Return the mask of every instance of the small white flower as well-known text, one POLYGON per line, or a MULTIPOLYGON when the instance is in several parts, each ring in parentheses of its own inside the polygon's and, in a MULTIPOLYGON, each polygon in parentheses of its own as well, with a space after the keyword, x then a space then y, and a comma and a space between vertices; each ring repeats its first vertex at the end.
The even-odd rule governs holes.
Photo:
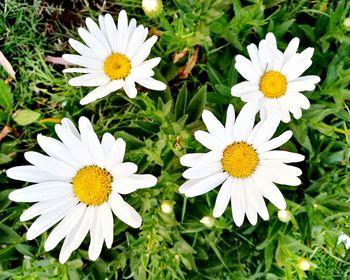
POLYGON ((161 209, 164 214, 169 214, 173 212, 173 206, 171 202, 169 201, 163 201, 161 204, 161 209))
POLYGON ((350 247, 350 237, 344 233, 341 233, 338 238, 337 244, 344 243, 346 249, 349 249, 350 247))
POLYGON ((266 221, 270 218, 263 197, 268 198, 278 209, 285 209, 286 205, 285 199, 275 183, 296 186, 302 183, 298 177, 302 174, 300 169, 286 164, 286 163, 303 161, 304 156, 296 153, 274 150, 290 139, 292 135, 292 131, 287 131, 275 138, 271 139, 275 132, 280 121, 278 112, 260 122, 254 127, 256 108, 253 104, 247 104, 242 109, 236 120, 233 105, 228 106, 225 126, 223 126, 211 112, 204 110, 202 118, 209 132, 196 131, 194 135, 197 141, 210 150, 206 153, 196 153, 184 155, 180 159, 181 165, 189 167, 183 174, 183 178, 190 179, 180 187, 179 191, 188 197, 192 197, 204 194, 222 184, 221 188, 217 197, 213 213, 213 217, 220 217, 224 212, 231 198, 233 220, 237 226, 242 226, 245 215, 253 226, 257 223, 257 213, 266 221))
POLYGON ((135 174, 138 168, 136 164, 129 162, 123 162, 126 143, 122 138, 115 139, 109 132, 104 134, 101 143, 96 135, 88 118, 83 117, 79 118, 79 131, 69 119, 62 119, 62 125, 56 125, 55 130, 61 141, 39 134, 37 138, 39 145, 47 155, 36 152, 26 152, 24 156, 31 165, 13 167, 7 170, 7 176, 13 179, 35 183, 30 186, 10 192, 9 199, 18 202, 37 202, 21 215, 20 220, 26 221, 39 216, 29 229, 27 233, 27 239, 32 240, 59 222, 57 226, 52 230, 44 246, 46 251, 53 250, 61 240, 65 239, 59 257, 61 263, 66 262, 73 251, 77 249, 89 231, 91 239, 88 253, 91 260, 96 260, 100 254, 104 240, 107 248, 111 248, 113 240, 113 230, 114 226, 112 212, 122 221, 132 227, 136 228, 140 227, 142 220, 140 216, 121 196, 131 193, 140 188, 153 187, 157 181, 155 176, 135 174))
POLYGON ((98 86, 79 102, 84 105, 106 96, 113 92, 123 88, 129 98, 134 98, 137 94, 135 82, 146 88, 154 90, 165 90, 166 86, 164 83, 152 78, 154 74, 153 68, 158 65, 161 59, 157 57, 148 60, 144 60, 149 56, 152 47, 158 38, 154 35, 146 41, 149 30, 142 25, 136 26, 136 19, 131 19, 129 24, 126 13, 123 9, 119 14, 118 23, 117 28, 111 15, 99 16, 99 26, 90 18, 86 19, 87 30, 83 28, 78 28, 78 33, 85 43, 85 45, 73 39, 69 39, 70 44, 80 55, 64 54, 62 58, 69 62, 84 67, 82 68, 70 68, 63 71, 66 73, 74 72, 86 74, 70 79, 69 84, 73 86, 98 86))
POLYGON ((297 119, 301 118, 302 113, 301 109, 308 109, 310 106, 310 101, 300 92, 315 90, 315 84, 321 80, 318 76, 301 76, 312 64, 311 58, 314 52, 314 48, 308 48, 298 54, 299 38, 292 39, 284 53, 278 49, 275 37, 272 33, 268 33, 265 40, 260 41, 258 48, 255 44, 250 44, 247 48, 250 60, 240 55, 236 56, 235 68, 247 81, 238 84, 232 87, 231 94, 240 98, 245 102, 249 103, 254 102, 259 104, 259 108, 263 118, 277 110, 281 112, 281 120, 284 122, 290 122, 290 112, 297 119))
POLYGON ((214 217, 210 216, 205 216, 199 221, 207 227, 210 228, 214 226, 215 222, 215 221, 214 217))
POLYGON ((344 27, 346 28, 350 28, 350 18, 345 18, 345 20, 343 22, 344 27))
POLYGON ((281 222, 287 223, 291 220, 292 214, 287 210, 283 209, 278 211, 278 217, 281 222))
POLYGON ((299 268, 304 271, 306 271, 310 270, 310 269, 312 266, 311 262, 308 260, 304 258, 302 259, 300 259, 297 265, 298 267, 299 268))

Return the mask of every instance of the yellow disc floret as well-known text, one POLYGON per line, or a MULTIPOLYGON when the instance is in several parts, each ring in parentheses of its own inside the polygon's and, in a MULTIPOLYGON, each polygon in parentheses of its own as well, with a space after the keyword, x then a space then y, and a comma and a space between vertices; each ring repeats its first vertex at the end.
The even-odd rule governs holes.
POLYGON ((245 178, 251 175, 254 171, 257 165, 259 160, 258 155, 254 148, 249 144, 245 142, 236 142, 228 146, 227 146, 223 153, 223 157, 221 161, 224 171, 228 172, 232 177, 241 178, 245 178))
POLYGON ((260 89, 267 98, 278 98, 284 95, 286 91, 287 87, 287 82, 286 77, 282 74, 278 72, 274 71, 270 71, 265 73, 262 77, 260 81, 260 89))
POLYGON ((107 57, 104 63, 104 71, 109 78, 113 80, 116 80, 125 78, 130 74, 131 68, 131 63, 128 57, 122 54, 118 53, 112 53, 111 55, 107 57))
POLYGON ((76 174, 73 179, 73 186, 74 192, 78 199, 82 202, 88 205, 99 205, 103 203, 108 200, 109 195, 111 192, 113 177, 109 172, 104 169, 94 165, 81 168, 76 174))

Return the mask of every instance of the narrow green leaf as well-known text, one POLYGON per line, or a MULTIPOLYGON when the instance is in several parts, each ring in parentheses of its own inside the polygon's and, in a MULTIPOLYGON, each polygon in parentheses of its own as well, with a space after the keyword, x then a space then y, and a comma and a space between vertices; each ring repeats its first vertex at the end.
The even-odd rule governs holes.
POLYGON ((31 110, 25 109, 27 110, 18 110, 15 114, 13 118, 15 122, 19 125, 24 126, 28 125, 38 120, 40 116, 40 113, 31 110))
POLYGON ((175 105, 175 120, 177 120, 182 117, 185 113, 187 104, 187 83, 185 82, 181 88, 177 97, 175 105))
POLYGON ((189 103, 186 112, 189 116, 189 120, 192 121, 198 120, 200 117, 204 109, 206 103, 207 97, 207 89, 206 85, 203 85, 193 97, 189 103))
POLYGON ((0 80, 0 105, 6 112, 10 112, 13 108, 13 96, 11 92, 11 89, 4 81, 0 80))

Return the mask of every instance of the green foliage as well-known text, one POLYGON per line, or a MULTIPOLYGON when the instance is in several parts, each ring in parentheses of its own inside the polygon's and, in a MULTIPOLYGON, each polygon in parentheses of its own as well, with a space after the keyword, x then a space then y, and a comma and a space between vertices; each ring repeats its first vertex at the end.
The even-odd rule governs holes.
POLYGON ((350 2, 345 0, 335 1, 291 1, 287 0, 217 1, 168 0, 163 2, 164 14, 154 20, 143 15, 140 2, 135 0, 109 1, 102 7, 102 1, 51 1, 61 6, 49 6, 47 1, 8 0, 0 4, 0 32, 1 50, 11 62, 17 73, 17 80, 5 84, 6 73, 0 70, 0 127, 10 126, 13 130, 2 139, 0 148, 1 180, 0 201, 0 279, 272 279, 348 279, 350 272, 350 258, 343 244, 337 245, 337 238, 342 231, 350 235, 350 206, 349 202, 350 162, 350 89, 350 29, 342 23, 350 16, 350 2), (298 187, 280 186, 293 218, 286 224, 278 220, 276 208, 269 204, 270 221, 260 220, 254 228, 246 223, 240 228, 234 226, 229 208, 209 229, 200 222, 202 216, 212 215, 217 191, 188 200, 178 193, 178 187, 184 182, 179 157, 188 152, 200 152, 205 150, 193 139, 193 131, 204 128, 200 116, 204 108, 211 110, 223 121, 227 104, 232 103, 238 112, 243 103, 230 95, 230 88, 242 79, 234 68, 236 54, 247 55, 246 46, 262 39, 268 31, 274 32, 280 48, 284 49, 291 38, 298 36, 301 40, 299 51, 311 46, 315 49, 313 66, 307 72, 320 76, 322 81, 314 92, 306 94, 312 105, 301 118, 281 127, 278 133, 290 127, 295 135, 284 148, 304 154, 307 159, 298 166, 303 170, 302 185, 298 187), (23 151, 40 150, 36 142, 37 133, 55 137, 54 126, 62 117, 69 117, 76 122, 82 114, 92 121, 99 136, 108 131, 128 142, 126 160, 137 163, 141 172, 148 172, 158 176, 159 182, 156 187, 135 192, 125 199, 144 217, 141 229, 132 229, 115 218, 113 247, 109 251, 105 248, 96 263, 87 259, 88 238, 64 266, 57 262, 60 247, 50 252, 43 251, 46 233, 32 241, 26 241, 25 233, 31 222, 19 222, 19 216, 30 204, 10 202, 7 197, 12 189, 23 187, 23 183, 7 180, 5 170, 11 166, 24 164, 23 151), (166 92, 145 92, 141 87, 137 98, 130 100, 120 91, 84 107, 78 102, 90 89, 69 86, 60 66, 45 62, 46 55, 59 56, 63 53, 74 53, 67 43, 69 37, 78 39, 77 28, 87 16, 97 18, 101 11, 116 14, 120 8, 126 9, 129 14, 161 36, 151 54, 163 58, 156 74, 170 86, 166 92), (188 78, 182 81, 177 75, 199 47, 198 59, 188 78), (301 258, 309 259, 313 265, 311 270, 304 272, 297 267, 301 258), (164 214, 161 210, 162 201, 172 201, 174 213, 164 214), (190 52, 174 64, 172 58, 173 54, 181 52, 186 47, 190 52))

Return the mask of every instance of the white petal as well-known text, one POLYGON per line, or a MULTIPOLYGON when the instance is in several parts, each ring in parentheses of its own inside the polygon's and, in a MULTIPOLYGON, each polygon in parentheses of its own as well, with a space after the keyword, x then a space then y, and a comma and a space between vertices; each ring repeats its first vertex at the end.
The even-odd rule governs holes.
POLYGON ((135 190, 143 188, 147 188, 155 186, 157 183, 157 179, 155 176, 147 174, 134 174, 124 178, 116 178, 112 185, 113 186, 113 190, 121 194, 128 194, 135 191, 135 190))
POLYGON ((248 220, 253 226, 256 225, 257 221, 257 216, 258 218, 257 212, 254 206, 256 206, 252 203, 249 191, 247 188, 251 187, 250 186, 245 184, 245 182, 246 181, 242 180, 243 187, 242 189, 244 193, 246 210, 246 215, 248 220))
POLYGON ((67 68, 62 71, 64 73, 100 73, 101 71, 101 69, 85 68, 67 68))
POLYGON ((103 217, 103 221, 101 218, 100 223, 102 228, 102 232, 107 248, 111 248, 113 241, 113 231, 114 225, 112 212, 108 203, 104 203, 99 206, 95 207, 97 208, 97 214, 99 217, 103 217))
POLYGON ((284 132, 284 133, 277 137, 272 139, 269 141, 263 144, 259 147, 258 146, 257 151, 260 155, 260 153, 272 150, 279 147, 285 143, 291 138, 293 134, 291 130, 284 132))
POLYGON ((91 226, 90 233, 91 240, 88 252, 89 258, 90 260, 95 261, 99 256, 102 250, 103 244, 104 239, 102 231, 102 227, 101 222, 104 218, 104 217, 99 215, 99 212, 95 211, 95 215, 94 220, 91 226))
POLYGON ((65 238, 72 229, 72 225, 79 223, 82 218, 84 214, 86 209, 86 205, 82 203, 80 203, 67 215, 64 218, 52 231, 48 237, 48 238, 45 243, 45 251, 49 251, 56 247, 59 242, 65 238))
POLYGON ((134 228, 138 228, 140 227, 142 223, 142 219, 140 215, 136 212, 134 208, 132 207, 122 199, 122 198, 118 193, 112 192, 110 196, 109 197, 109 204, 114 214, 122 221, 130 226, 134 228))
POLYGON ((118 38, 117 29, 113 19, 111 15, 110 14, 106 14, 104 18, 105 22, 106 34, 110 45, 112 50, 115 52, 117 52, 117 43, 118 45, 117 38, 118 38))
POLYGON ((94 132, 90 122, 86 117, 81 117, 79 120, 79 127, 82 137, 82 141, 84 137, 87 141, 83 141, 90 154, 91 157, 96 165, 101 167, 105 167, 105 159, 104 152, 101 145, 99 140, 95 132, 94 132))
POLYGON ((69 119, 67 118, 63 118, 61 121, 61 125, 65 128, 69 130, 79 139, 80 139, 80 134, 78 130, 75 126, 73 122, 69 119))
POLYGON ((241 97, 247 94, 257 92, 259 91, 259 89, 258 85, 249 81, 245 81, 234 85, 231 89, 231 95, 238 97, 241 97))
POLYGON ((71 241, 69 246, 72 251, 76 250, 80 245, 83 241, 91 227, 91 225, 93 221, 95 213, 95 207, 93 206, 87 206, 85 210, 84 215, 81 221, 79 228, 75 231, 74 236, 71 241))
POLYGON ((126 143, 122 138, 118 138, 114 143, 111 149, 108 154, 107 158, 106 159, 106 167, 107 171, 109 171, 116 165, 122 162, 124 157, 126 145, 126 143))
POLYGON ((207 153, 193 153, 187 154, 185 155, 180 158, 180 163, 184 166, 192 167, 200 165, 206 165, 220 161, 222 158, 222 152, 216 151, 211 151, 207 153))
POLYGON ((256 69, 250 60, 241 55, 237 55, 235 59, 236 59, 235 67, 240 74, 247 80, 253 83, 258 83, 260 79, 260 73, 257 72, 256 69))
POLYGON ((233 132, 235 121, 235 113, 234 108, 232 104, 231 103, 228 107, 227 111, 225 127, 225 136, 226 144, 232 144, 233 140, 234 142, 234 137, 233 132))
POLYGON ((83 165, 89 165, 93 164, 93 161, 88 151, 79 139, 75 136, 69 131, 60 125, 56 125, 55 128, 56 133, 61 140, 69 150, 72 155, 73 155, 75 159, 83 165))
MULTIPOLYGON (((139 25, 133 32, 131 36, 127 47, 126 54, 127 57, 132 58, 144 42, 146 38, 148 33, 148 29, 146 29, 142 26, 144 25, 139 25)), ((131 65, 134 67, 137 65, 131 65)))
POLYGON ((69 201, 65 207, 62 207, 53 212, 45 213, 47 214, 42 215, 32 224, 27 233, 27 238, 28 240, 32 240, 47 230, 62 219, 62 218, 66 216, 76 204, 76 201, 69 201))
POLYGON ((201 180, 190 188, 186 190, 185 195, 188 197, 192 197, 201 195, 210 191, 219 185, 226 180, 229 176, 226 172, 222 172, 224 173, 220 173, 213 175, 201 180))
POLYGON ((49 200, 59 197, 63 195, 70 194, 73 196, 73 189, 71 184, 67 182, 44 182, 29 186, 24 188, 18 189, 14 191, 9 194, 9 199, 13 201, 20 202, 33 202, 49 200))
POLYGON ((278 169, 278 170, 270 167, 260 166, 256 169, 260 171, 258 172, 265 173, 266 177, 270 180, 275 183, 287 185, 292 186, 297 186, 301 184, 301 183, 300 179, 296 176, 291 175, 285 172, 287 171, 283 170, 278 169))
MULTIPOLYGON (((109 48, 110 46, 109 42, 108 40, 106 27, 105 22, 105 17, 102 15, 101 14, 98 18, 99 24, 100 29, 103 34, 107 40, 108 44, 109 48)), ((90 30, 89 25, 88 27, 91 33, 92 30, 90 30)))
POLYGON ((69 182, 75 175, 76 173, 76 169, 57 159, 47 156, 41 154, 37 152, 30 151, 25 153, 24 156, 26 160, 40 169, 44 171, 53 175, 53 178, 60 178, 60 180, 69 182))
POLYGON ((71 166, 76 170, 81 168, 82 164, 77 161, 63 143, 53 138, 44 136, 40 134, 38 134, 37 139, 38 143, 40 146, 45 152, 47 154, 51 157, 62 161, 71 166))
MULTIPOLYGON (((242 225, 244 220, 246 208, 246 200, 242 183, 242 179, 234 179, 232 180, 231 193, 231 205, 233 220, 235 224, 239 227, 242 225)), ((248 204, 247 207, 249 206, 248 204)))
POLYGON ((6 175, 11 179, 35 183, 48 181, 59 180, 60 178, 55 177, 55 176, 40 169, 35 166, 29 165, 25 165, 23 166, 12 167, 6 171, 6 175))
POLYGON ((61 57, 65 60, 70 63, 84 67, 96 69, 103 69, 103 64, 102 62, 88 57, 78 55, 66 54, 65 54, 61 57))
POLYGON ((267 210, 266 205, 261 192, 259 188, 257 188, 254 181, 249 177, 245 179, 246 185, 246 193, 249 198, 251 203, 250 207, 254 208, 257 212, 262 218, 265 221, 269 219, 269 214, 267 210))
POLYGON ((78 203, 78 199, 76 197, 71 194, 66 194, 68 195, 63 195, 51 200, 41 201, 36 203, 24 211, 20 217, 20 221, 27 221, 37 216, 48 213, 52 211, 56 211, 58 209, 66 206, 66 204, 70 204, 72 201, 76 203, 78 203))
POLYGON ((285 164, 279 161, 273 160, 268 160, 260 159, 259 163, 261 166, 268 167, 274 169, 279 172, 285 173, 292 176, 300 176, 302 173, 301 169, 297 168, 297 167, 285 164))
POLYGON ((118 164, 113 167, 110 172, 117 180, 120 178, 124 178, 129 176, 137 172, 138 166, 135 164, 131 162, 125 162, 118 164))
POLYGON ((125 53, 124 52, 128 43, 128 22, 127 15, 125 11, 126 10, 121 10, 118 17, 118 24, 117 31, 118 29, 117 47, 117 52, 121 53, 125 53))
POLYGON ((198 179, 202 178, 207 177, 214 174, 223 172, 221 161, 217 163, 213 163, 208 165, 201 165, 190 168, 183 172, 182 176, 187 179, 198 179))
POLYGON ((108 55, 109 54, 111 53, 111 49, 107 38, 106 35, 104 23, 104 19, 99 17, 100 27, 90 18, 88 18, 86 19, 86 23, 87 27, 90 32, 97 40, 106 51, 108 55))
POLYGON ((101 144, 105 157, 106 159, 115 141, 115 139, 113 135, 109 133, 104 133, 103 137, 102 138, 101 144))
POLYGON ((298 162, 303 161, 305 158, 306 157, 300 154, 286 151, 282 151, 276 150, 278 151, 270 151, 259 154, 259 158, 265 160, 263 159, 276 160, 285 163, 298 162))
POLYGON ((184 193, 193 186, 195 185, 203 179, 199 179, 197 180, 189 180, 182 184, 179 188, 179 193, 184 193))
POLYGON ((252 145, 256 148, 260 146, 261 144, 266 142, 271 139, 277 129, 277 128, 280 123, 281 118, 280 117, 280 111, 279 113, 278 111, 273 113, 263 121, 258 132, 256 134, 252 142, 252 145))
POLYGON ((135 98, 137 94, 137 90, 136 89, 134 80, 130 78, 126 78, 125 81, 124 88, 125 92, 129 98, 135 98))
POLYGON ((226 145, 217 138, 214 136, 206 132, 198 130, 194 134, 196 140, 202 144, 202 145, 211 150, 222 151, 224 148, 225 150, 226 145))
POLYGON ((312 65, 312 61, 310 60, 304 60, 300 62, 299 62, 297 66, 297 67, 290 69, 286 75, 287 80, 288 82, 292 81, 297 78, 303 73, 312 65))
POLYGON ((83 40, 86 44, 95 54, 95 59, 103 62, 110 53, 98 40, 97 38, 96 38, 85 29, 80 27, 79 29, 78 27, 78 33, 83 40))
POLYGON ((218 195, 216 199, 215 206, 213 212, 213 216, 216 217, 216 218, 221 216, 225 211, 227 207, 231 197, 232 187, 232 177, 229 177, 223 184, 219 191, 218 195))
POLYGON ((90 48, 78 41, 70 38, 69 41, 70 46, 75 50, 82 56, 88 57, 94 59, 95 59, 96 55, 95 54, 90 48))
POLYGON ((253 66, 254 66, 256 73, 260 75, 265 71, 264 67, 260 64, 260 62, 258 50, 256 45, 254 44, 249 44, 247 48, 248 53, 253 66))
POLYGON ((85 105, 92 102, 96 100, 104 97, 110 94, 110 93, 118 90, 124 86, 124 81, 122 80, 113 80, 108 83, 98 87, 92 91, 87 94, 80 102, 81 105, 85 105))
POLYGON ((215 117, 213 113, 207 110, 204 110, 202 114, 202 118, 205 125, 209 133, 216 137, 220 139, 221 138, 225 135, 225 129, 224 127, 219 120, 215 117))
POLYGON ((105 84, 109 82, 110 80, 110 78, 102 71, 98 72, 100 73, 94 73, 86 74, 76 77, 73 78, 68 81, 68 84, 72 86, 100 86, 105 84))
POLYGON ((166 85, 166 84, 151 77, 144 77, 140 78, 137 78, 136 81, 139 84, 144 87, 152 90, 161 91, 165 90, 167 86, 166 85))
POLYGON ((288 61, 290 58, 296 54, 300 41, 299 38, 296 37, 292 39, 288 45, 284 53, 284 62, 288 61))
POLYGON ((136 54, 132 57, 131 62, 131 63, 133 67, 138 65, 144 61, 149 55, 151 51, 151 49, 157 40, 158 38, 157 36, 153 35, 153 36, 144 42, 141 47, 137 50, 136 54))
POLYGON ((286 207, 286 203, 284 198, 282 194, 275 184, 272 182, 266 179, 266 176, 258 170, 252 175, 252 179, 254 180, 255 184, 260 190, 264 197, 266 198, 279 209, 285 209, 286 207))
POLYGON ((310 107, 310 101, 301 93, 297 92, 293 94, 293 99, 296 101, 294 102, 303 109, 309 109, 310 107))
POLYGON ((237 117, 236 121, 234 125, 233 132, 234 140, 238 142, 238 141, 243 141, 247 140, 248 137, 253 128, 255 120, 256 111, 257 109, 256 104, 252 103, 247 103, 241 110, 241 111, 237 117))

